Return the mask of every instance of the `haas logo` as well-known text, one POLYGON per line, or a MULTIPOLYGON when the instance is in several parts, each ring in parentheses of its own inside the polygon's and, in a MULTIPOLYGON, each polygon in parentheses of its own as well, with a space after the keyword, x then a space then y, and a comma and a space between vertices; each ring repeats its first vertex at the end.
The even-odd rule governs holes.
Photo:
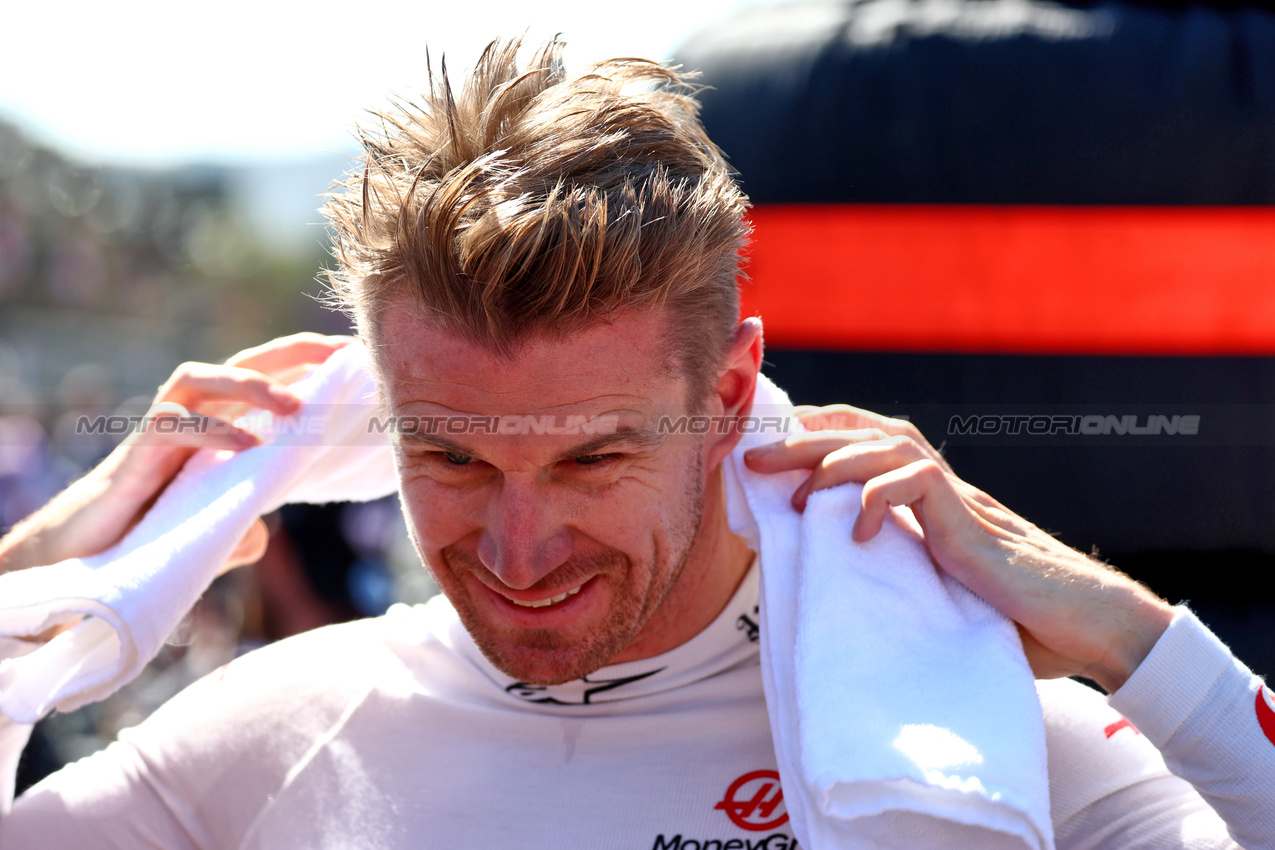
POLYGON ((1266 737, 1275 745, 1275 698, 1267 688, 1262 685, 1259 689, 1256 699, 1256 713, 1259 724, 1266 737))
POLYGON ((742 775, 729 786, 723 799, 715 805, 715 809, 724 810, 734 824, 743 829, 753 831, 765 831, 778 828, 790 820, 783 802, 783 793, 777 772, 773 770, 757 770, 742 775))

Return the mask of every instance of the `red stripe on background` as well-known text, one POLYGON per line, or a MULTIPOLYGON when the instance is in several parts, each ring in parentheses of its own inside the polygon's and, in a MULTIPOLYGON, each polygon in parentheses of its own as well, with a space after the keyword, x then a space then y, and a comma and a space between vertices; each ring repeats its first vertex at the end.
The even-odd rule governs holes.
POLYGON ((1275 208, 1008 207, 966 206, 759 205, 752 213, 755 230, 743 299, 745 315, 760 315, 770 346, 867 350, 1095 354, 1229 355, 1275 354, 1275 208))

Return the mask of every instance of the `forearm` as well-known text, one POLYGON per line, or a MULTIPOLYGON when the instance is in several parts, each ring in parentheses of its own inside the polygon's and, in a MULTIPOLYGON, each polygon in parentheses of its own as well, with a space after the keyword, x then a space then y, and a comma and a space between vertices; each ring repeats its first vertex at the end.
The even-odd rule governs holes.
POLYGON ((0 573, 55 563, 63 559, 59 557, 58 532, 65 528, 93 497, 91 493, 98 489, 93 482, 82 479, 73 484, 40 509, 18 523, 0 541, 0 573))
POLYGON ((1099 641, 1106 649, 1104 656, 1084 669, 1081 674, 1100 684, 1109 694, 1120 689, 1147 658, 1170 625, 1174 615, 1174 608, 1142 585, 1120 572, 1103 566, 1106 574, 1099 574, 1099 596, 1087 603, 1082 602, 1088 610, 1105 609, 1108 616, 1096 619, 1106 630, 1106 636, 1099 641))
POLYGON ((140 480, 125 462, 126 447, 119 447, 93 469, 71 484, 41 508, 15 525, 0 541, 0 573, 56 563, 69 558, 84 557, 100 552, 118 540, 154 495, 155 486, 140 480))

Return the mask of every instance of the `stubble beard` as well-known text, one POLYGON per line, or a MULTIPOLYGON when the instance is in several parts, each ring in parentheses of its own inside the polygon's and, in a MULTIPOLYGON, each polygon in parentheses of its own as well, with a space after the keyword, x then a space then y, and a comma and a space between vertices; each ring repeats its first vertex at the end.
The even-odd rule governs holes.
MULTIPOLYGON (((570 559, 553 572, 553 587, 573 586, 594 576, 611 581, 615 597, 604 621, 582 637, 554 629, 510 629, 494 627, 483 618, 467 592, 447 593, 465 628, 488 661, 511 678, 530 684, 555 685, 579 679, 605 666, 636 638, 669 596, 687 562, 701 528, 704 492, 702 451, 697 451, 684 497, 687 508, 670 531, 667 547, 657 547, 646 574, 652 580, 644 587, 630 588, 625 580, 635 574, 633 560, 621 552, 609 549, 596 555, 570 559), (669 561, 672 567, 660 573, 660 561, 669 561)), ((452 580, 467 573, 490 576, 490 571, 470 553, 448 546, 440 551, 452 580)), ((451 582, 438 584, 446 590, 451 582)))

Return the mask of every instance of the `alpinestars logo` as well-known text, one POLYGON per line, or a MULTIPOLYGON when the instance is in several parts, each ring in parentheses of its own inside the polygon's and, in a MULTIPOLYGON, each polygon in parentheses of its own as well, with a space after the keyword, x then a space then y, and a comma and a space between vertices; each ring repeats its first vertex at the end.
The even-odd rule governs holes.
POLYGON ((729 786, 722 800, 715 805, 715 809, 723 810, 735 825, 748 831, 766 831, 775 829, 788 822, 789 817, 783 802, 783 794, 778 773, 773 770, 756 770, 740 776, 729 786))
POLYGON ((738 617, 735 624, 737 630, 746 632, 748 640, 753 643, 759 642, 759 617, 760 606, 758 605, 753 608, 753 615, 756 619, 751 618, 746 614, 738 617))
POLYGON ((560 685, 549 686, 518 682, 514 683, 505 688, 507 693, 532 703, 564 705, 588 705, 594 702, 596 696, 648 678, 661 672, 666 668, 660 668, 632 676, 606 680, 591 680, 588 676, 560 685))

